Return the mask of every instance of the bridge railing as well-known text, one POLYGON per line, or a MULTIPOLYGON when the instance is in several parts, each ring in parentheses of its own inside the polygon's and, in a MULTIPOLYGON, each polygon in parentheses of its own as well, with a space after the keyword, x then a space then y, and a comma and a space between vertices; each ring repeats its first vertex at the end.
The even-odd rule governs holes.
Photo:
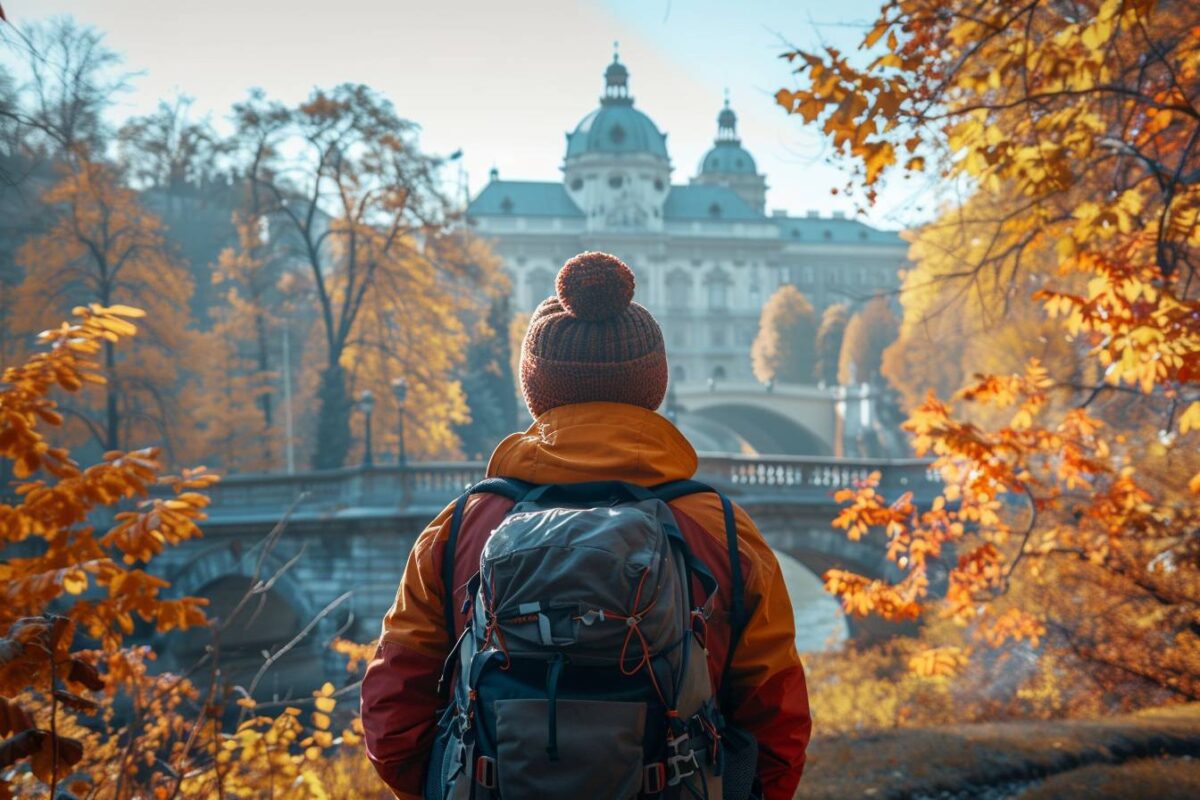
MULTIPOLYGON (((227 476, 211 488, 211 519, 279 516, 294 506, 297 513, 330 513, 411 508, 415 510, 441 506, 484 475, 485 465, 479 462, 424 462, 405 466, 385 465, 292 474, 240 474, 227 476)), ((931 496, 940 489, 938 477, 925 460, 832 459, 816 457, 773 457, 702 454, 697 477, 734 494, 764 500, 817 502, 826 500, 833 491, 850 486, 877 470, 881 473, 881 489, 890 495, 911 489, 918 497, 931 496)))
POLYGON ((917 496, 926 496, 940 491, 940 476, 925 459, 832 459, 819 457, 789 456, 770 457, 706 454, 701 456, 699 475, 705 478, 731 486, 747 494, 792 494, 798 492, 826 494, 842 488, 849 488, 876 472, 880 472, 880 487, 886 494, 912 490, 917 496))

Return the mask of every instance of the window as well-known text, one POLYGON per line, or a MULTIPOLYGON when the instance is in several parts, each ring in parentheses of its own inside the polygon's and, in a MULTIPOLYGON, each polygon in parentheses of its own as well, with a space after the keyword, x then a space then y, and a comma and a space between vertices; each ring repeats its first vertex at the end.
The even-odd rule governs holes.
POLYGON ((713 368, 711 373, 711 377, 714 381, 726 379, 727 375, 724 366, 718 365, 713 368))
POLYGON ((513 212, 514 204, 511 198, 505 195, 500 204, 500 208, 503 213, 508 214, 513 212))
POLYGON ((687 378, 686 370, 682 364, 673 368, 672 380, 676 382, 685 382, 687 378))
POLYGON ((664 190, 664 184, 663 180, 659 178, 654 180, 654 189, 660 192, 664 190))
POLYGON ((709 216, 713 218, 720 218, 722 211, 721 207, 718 203, 714 202, 708 208, 709 216))
POLYGON ((615 144, 620 145, 626 138, 626 132, 620 124, 616 124, 609 130, 609 139, 615 144))
POLYGON ((726 310, 729 306, 729 300, 730 276, 722 270, 718 269, 710 273, 705 277, 708 299, 708 309, 713 310, 726 310))
POLYGON ((727 326, 719 324, 710 325, 710 345, 715 348, 722 348, 726 346, 727 342, 727 326))
POLYGON ((577 191, 581 190, 583 186, 583 180, 577 177, 571 181, 570 185, 571 191, 577 191))
POLYGON ((710 310, 724 310, 728 308, 728 302, 729 288, 728 283, 721 281, 711 281, 708 285, 708 305, 710 310))
POLYGON ((613 175, 609 177, 608 182, 609 186, 614 189, 619 189, 623 184, 623 176, 619 175, 613 175))
POLYGON ((685 310, 690 307, 691 277, 681 270, 676 270, 668 275, 666 283, 667 297, 667 308, 673 310, 685 310))
POLYGON ((687 344, 686 326, 678 325, 672 328, 670 335, 671 346, 677 348, 685 348, 687 344))

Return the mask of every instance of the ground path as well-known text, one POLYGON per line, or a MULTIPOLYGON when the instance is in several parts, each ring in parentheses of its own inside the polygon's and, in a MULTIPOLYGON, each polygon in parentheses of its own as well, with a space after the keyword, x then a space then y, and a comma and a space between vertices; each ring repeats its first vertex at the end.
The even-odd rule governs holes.
POLYGON ((1008 722, 888 731, 815 740, 810 751, 810 763, 798 797, 825 800, 853 798, 932 800, 1009 800, 1048 800, 1052 798, 1200 798, 1200 703, 1099 720, 1008 722))

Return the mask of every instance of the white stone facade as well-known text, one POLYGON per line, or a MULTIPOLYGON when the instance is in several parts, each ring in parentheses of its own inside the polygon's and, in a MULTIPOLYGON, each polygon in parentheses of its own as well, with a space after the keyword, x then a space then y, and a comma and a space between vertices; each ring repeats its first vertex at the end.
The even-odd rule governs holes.
POLYGON ((896 233, 875 229, 855 220, 812 212, 795 218, 782 211, 763 213, 766 181, 736 136, 736 118, 727 105, 720 113, 717 139, 688 185, 673 185, 665 137, 627 94, 627 70, 615 60, 608 68, 602 104, 569 134, 562 183, 502 180, 496 172, 467 210, 476 232, 490 240, 513 280, 515 309, 529 311, 553 292, 555 274, 565 260, 588 249, 611 252, 632 265, 638 280, 636 300, 649 308, 663 326, 674 382, 752 381, 749 353, 764 302, 781 283, 794 283, 819 310, 835 302, 861 303, 878 292, 896 289, 907 248, 896 233))

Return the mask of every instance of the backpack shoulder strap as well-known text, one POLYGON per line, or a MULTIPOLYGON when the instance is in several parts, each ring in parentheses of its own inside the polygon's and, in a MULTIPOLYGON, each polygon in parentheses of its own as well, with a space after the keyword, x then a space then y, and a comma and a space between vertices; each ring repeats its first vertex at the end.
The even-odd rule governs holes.
POLYGON ((691 494, 710 492, 717 495, 722 507, 731 578, 730 638, 721 679, 721 693, 728 694, 728 678, 734 654, 748 620, 745 604, 745 590, 737 534, 736 521, 732 502, 722 493, 708 485, 694 480, 680 480, 658 485, 651 490, 655 496, 666 502, 691 494))
POLYGON ((483 480, 473 485, 457 498, 452 513, 449 532, 443 553, 441 568, 441 576, 445 594, 444 601, 445 626, 451 645, 455 642, 458 636, 453 603, 453 585, 457 545, 463 517, 468 500, 472 495, 481 493, 496 494, 518 502, 533 488, 532 484, 512 478, 492 477, 483 480))

